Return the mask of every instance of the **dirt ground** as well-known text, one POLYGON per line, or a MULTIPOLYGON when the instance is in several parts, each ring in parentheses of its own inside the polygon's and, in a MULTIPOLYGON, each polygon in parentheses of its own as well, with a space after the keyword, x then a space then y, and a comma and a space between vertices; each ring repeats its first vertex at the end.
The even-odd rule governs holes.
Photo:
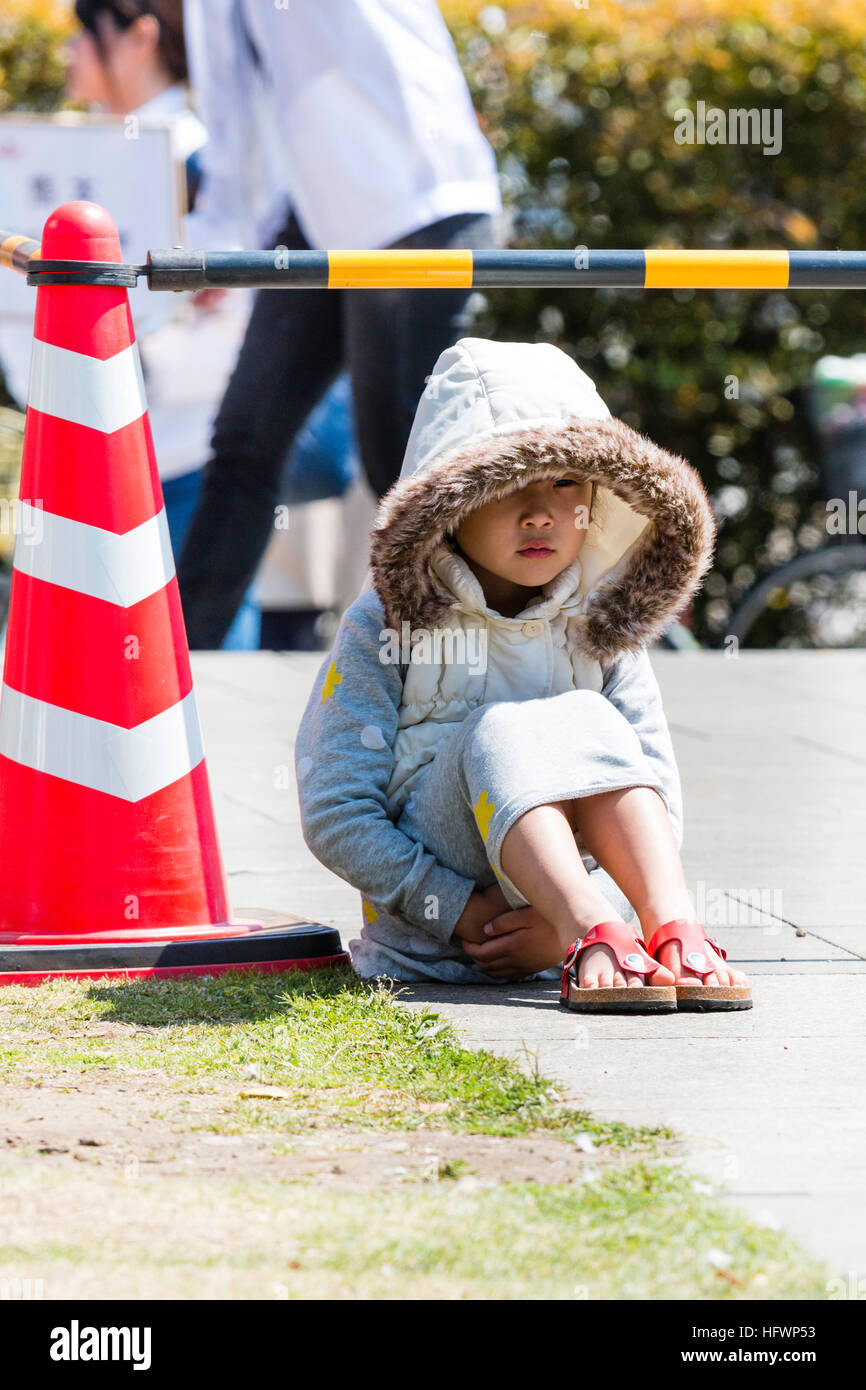
MULTIPOLYGON (((356 1286, 316 1254, 315 1221, 329 1222, 332 1199, 350 1221, 377 1192, 455 1193, 509 1182, 576 1183, 595 1180, 608 1166, 635 1161, 635 1149, 584 1152, 576 1145, 544 1133, 507 1137, 455 1133, 436 1128, 436 1111, 413 1132, 309 1122, 277 1088, 236 1082, 193 1093, 157 1074, 82 1077, 79 1072, 7 1083, 0 1098, 0 1298, 134 1299, 404 1297, 401 1279, 386 1263, 356 1286), (259 1107, 266 1107, 267 1127, 261 1125, 259 1107)), ((418 1296, 454 1296, 454 1281, 430 1274, 418 1296)), ((392 1218, 389 1239, 399 1237, 392 1218)))
POLYGON ((618 1150, 586 1152, 547 1133, 510 1137, 452 1133, 426 1124, 412 1132, 320 1125, 302 1134, 294 1131, 300 1117, 277 1087, 234 1084, 199 1094, 169 1088, 161 1076, 82 1078, 79 1073, 66 1079, 62 1074, 40 1084, 7 1083, 0 1100, 0 1161, 50 1166, 55 1173, 81 1166, 112 1169, 128 1176, 191 1175, 198 1177, 293 1180, 314 1179, 339 1189, 366 1189, 409 1177, 425 1180, 454 1176, 482 1181, 570 1182, 589 1170, 621 1161, 618 1150), (243 1127, 243 1116, 236 1113, 239 1095, 257 1107, 267 1107, 271 1125, 237 1133, 215 1133, 211 1128, 243 1127))

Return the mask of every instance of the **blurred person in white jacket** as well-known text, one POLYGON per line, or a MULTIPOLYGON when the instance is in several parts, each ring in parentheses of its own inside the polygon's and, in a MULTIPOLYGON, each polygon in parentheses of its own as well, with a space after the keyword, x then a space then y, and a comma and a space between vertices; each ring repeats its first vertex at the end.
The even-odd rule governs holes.
MULTIPOLYGON (((251 306, 250 292, 238 289, 222 296, 154 294, 133 311, 148 399, 148 409, 173 551, 178 557, 199 497, 214 416, 239 351, 251 306)), ((72 101, 117 115, 135 115, 143 126, 154 124, 169 127, 173 158, 185 167, 188 205, 194 206, 200 175, 200 154, 208 139, 207 129, 189 104, 182 0, 77 0, 75 11, 82 28, 67 44, 67 93, 72 101)), ((260 612, 252 592, 247 592, 221 645, 235 650, 259 647, 260 612)), ((187 216, 181 233, 187 239, 187 216)))
MULTIPOLYGON (((210 139, 202 154, 202 186, 188 234, 195 249, 228 250, 243 247, 250 232, 244 173, 251 158, 264 157, 274 184, 265 245, 291 249, 484 247, 495 244, 495 220, 502 211, 495 157, 479 126, 452 39, 434 0, 296 0, 286 7, 246 0, 184 0, 190 73, 210 139)), ((398 476, 419 394, 440 352, 467 331, 470 289, 396 290, 270 290, 258 292, 241 351, 216 421, 202 495, 177 569, 191 647, 218 647, 273 534, 284 457, 312 409, 344 368, 350 371, 359 453, 369 489, 378 500, 398 476)))

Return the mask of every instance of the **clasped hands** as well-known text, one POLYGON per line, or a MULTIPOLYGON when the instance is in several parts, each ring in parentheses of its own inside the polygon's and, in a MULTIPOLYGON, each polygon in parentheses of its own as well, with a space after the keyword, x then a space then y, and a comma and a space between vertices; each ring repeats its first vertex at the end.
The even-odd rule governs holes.
POLYGON ((460 938, 463 948, 485 974, 498 981, 516 981, 558 964, 563 960, 571 943, 564 942, 559 931, 532 906, 513 908, 509 905, 501 887, 497 884, 489 888, 472 893, 454 929, 454 935, 460 938))

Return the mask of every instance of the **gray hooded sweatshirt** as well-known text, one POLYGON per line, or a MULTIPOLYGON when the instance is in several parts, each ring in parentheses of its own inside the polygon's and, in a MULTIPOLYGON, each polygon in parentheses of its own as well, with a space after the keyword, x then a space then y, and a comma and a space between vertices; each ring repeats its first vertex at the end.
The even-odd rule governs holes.
MULTIPOLYGON (((371 564, 363 590, 342 616, 332 649, 319 668, 296 740, 295 761, 303 835, 314 856, 362 893, 362 938, 350 943, 353 960, 362 975, 477 981, 484 978, 452 932, 476 884, 437 859, 396 825, 407 799, 441 744, 480 703, 541 698, 574 688, 598 691, 620 710, 639 737, 650 775, 665 801, 678 847, 683 837, 682 789, 658 687, 646 649, 698 587, 711 562, 715 533, 712 511, 698 475, 682 458, 668 453, 613 417, 578 364, 555 346, 464 338, 441 354, 418 406, 400 477, 380 502, 371 536, 371 564), (478 579, 452 545, 452 533, 469 512, 536 481, 568 474, 596 483, 591 520, 579 555, 512 619, 489 607, 478 579), (432 894, 439 902, 434 922, 426 909, 432 894), (479 637, 483 637, 484 669, 478 663, 479 637)), ((632 907, 587 851, 582 860, 627 921, 632 907)))

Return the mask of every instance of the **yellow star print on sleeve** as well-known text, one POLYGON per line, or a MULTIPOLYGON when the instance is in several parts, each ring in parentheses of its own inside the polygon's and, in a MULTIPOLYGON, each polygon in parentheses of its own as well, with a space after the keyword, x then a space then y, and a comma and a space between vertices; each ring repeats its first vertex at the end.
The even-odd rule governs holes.
MULTIPOLYGON (((483 789, 473 807, 474 814, 483 840, 486 844, 488 836, 490 823, 496 807, 489 798, 489 793, 483 789)), ((501 880, 502 876, 495 866, 490 864, 497 878, 501 880)))
POLYGON ((342 674, 338 672, 335 661, 331 661, 322 687, 322 701, 324 702, 335 694, 336 685, 342 682, 342 674))
POLYGON ((483 789, 473 807, 476 821, 485 844, 488 836, 490 821, 495 810, 494 804, 489 799, 489 794, 483 789))

